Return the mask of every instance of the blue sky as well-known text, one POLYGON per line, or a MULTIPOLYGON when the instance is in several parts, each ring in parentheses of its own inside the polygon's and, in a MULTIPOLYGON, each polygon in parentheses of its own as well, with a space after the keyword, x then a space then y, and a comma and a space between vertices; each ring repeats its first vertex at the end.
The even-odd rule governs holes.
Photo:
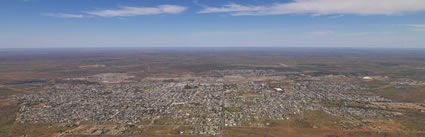
POLYGON ((38 48, 61 47, 380 47, 397 48, 401 47, 416 48, 425 48, 425 0, 280 0, 235 0, 231 1, 219 0, 0 0, 0 48, 38 48))

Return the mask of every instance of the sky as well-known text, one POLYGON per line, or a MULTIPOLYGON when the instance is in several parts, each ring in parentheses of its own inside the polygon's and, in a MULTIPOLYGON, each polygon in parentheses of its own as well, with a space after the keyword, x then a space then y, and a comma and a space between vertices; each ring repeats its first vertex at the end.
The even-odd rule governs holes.
POLYGON ((0 0, 0 48, 44 48, 119 47, 331 47, 374 48, 425 48, 425 0, 0 0))

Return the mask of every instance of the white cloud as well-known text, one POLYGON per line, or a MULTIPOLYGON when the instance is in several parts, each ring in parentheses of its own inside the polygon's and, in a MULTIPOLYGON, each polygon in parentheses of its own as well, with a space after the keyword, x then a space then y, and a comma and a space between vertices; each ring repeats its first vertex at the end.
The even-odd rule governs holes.
POLYGON ((345 16, 343 15, 337 15, 333 16, 330 16, 327 18, 331 19, 335 19, 340 18, 345 16))
POLYGON ((249 15, 253 16, 268 15, 291 14, 308 14, 319 15, 342 14, 369 15, 396 15, 408 12, 421 11, 425 10, 425 0, 294 0, 293 2, 285 3, 278 3, 270 5, 249 5, 229 4, 222 7, 208 7, 203 9, 198 13, 229 13, 234 16, 249 15))
POLYGON ((402 26, 406 26, 409 27, 413 30, 416 31, 425 31, 425 24, 405 24, 402 26))
POLYGON ((187 8, 182 6, 172 5, 159 5, 161 6, 153 7, 131 7, 125 6, 120 8, 122 9, 114 9, 95 11, 87 12, 88 14, 97 16, 108 17, 128 16, 148 15, 163 14, 175 14, 180 13, 186 10, 187 8))
POLYGON ((54 17, 65 18, 82 18, 85 16, 81 14, 73 14, 59 13, 47 13, 42 15, 54 17))

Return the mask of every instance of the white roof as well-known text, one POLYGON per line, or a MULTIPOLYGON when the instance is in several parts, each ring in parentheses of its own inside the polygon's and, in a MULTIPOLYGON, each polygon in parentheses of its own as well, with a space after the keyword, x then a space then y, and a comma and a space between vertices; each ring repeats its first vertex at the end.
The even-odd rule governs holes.
POLYGON ((367 80, 371 80, 372 78, 373 77, 366 76, 361 79, 367 80))
POLYGON ((278 91, 284 91, 280 88, 273 88, 278 91))

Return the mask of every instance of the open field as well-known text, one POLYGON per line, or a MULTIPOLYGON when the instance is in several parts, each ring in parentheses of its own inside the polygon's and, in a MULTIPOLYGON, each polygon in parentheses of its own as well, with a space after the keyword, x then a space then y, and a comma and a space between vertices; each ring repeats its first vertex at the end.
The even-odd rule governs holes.
POLYGON ((232 48, 228 49, 195 49, 187 50, 183 49, 141 49, 137 50, 125 49, 105 49, 101 50, 93 49, 69 49, 69 51, 63 51, 59 49, 51 51, 36 50, 32 51, 21 50, 11 51, 1 55, 0 70, 1 77, 0 82, 11 81, 40 80, 91 75, 102 73, 135 73, 142 77, 147 75, 165 73, 197 73, 211 70, 231 68, 235 69, 270 68, 288 70, 308 71, 314 74, 344 74, 351 73, 356 74, 383 75, 397 78, 402 76, 405 78, 420 79, 424 79, 425 69, 420 69, 425 66, 425 57, 421 56, 421 51, 407 50, 400 52, 388 49, 383 51, 375 49, 316 49, 317 51, 306 49, 289 48, 267 49, 256 50, 232 48), (103 67, 84 67, 94 65, 103 67))

